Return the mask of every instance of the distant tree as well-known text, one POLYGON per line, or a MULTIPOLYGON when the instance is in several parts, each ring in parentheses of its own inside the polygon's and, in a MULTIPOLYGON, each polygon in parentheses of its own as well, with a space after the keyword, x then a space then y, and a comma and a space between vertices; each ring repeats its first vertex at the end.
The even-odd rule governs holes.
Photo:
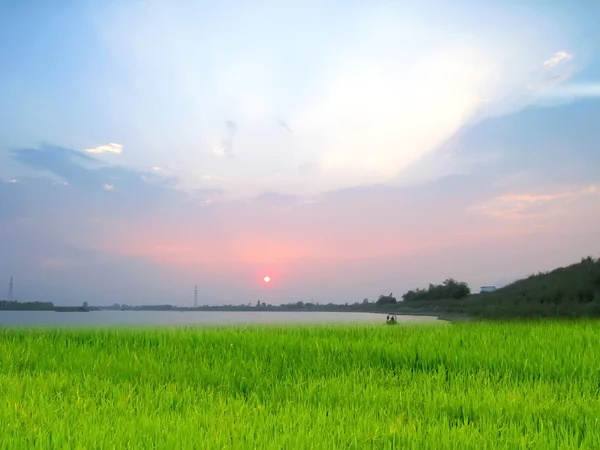
POLYGON ((0 301, 0 310, 52 310, 54 307, 53 303, 49 302, 21 302, 21 303, 14 301, 10 302, 4 301, 0 301))
POLYGON ((83 307, 86 308, 88 307, 88 304, 85 300, 83 303, 83 307))
POLYGON ((402 295, 403 302, 404 301, 411 301, 416 299, 416 295, 415 291, 411 290, 409 290, 409 291, 402 295))
POLYGON ((408 302, 418 300, 431 300, 454 299, 460 299, 470 295, 471 292, 469 287, 466 283, 457 281, 451 278, 449 278, 439 285, 435 285, 430 283, 427 289, 420 289, 410 290, 403 295, 402 299, 408 302))
POLYGON ((369 303, 369 299, 368 298, 364 298, 362 302, 363 304, 367 304, 369 303))
POLYGON ((390 295, 380 295, 377 301, 378 306, 379 305, 384 305, 395 304, 397 303, 397 299, 395 297, 394 298, 392 293, 388 294, 390 295))
POLYGON ((260 308, 261 307, 261 303, 260 300, 258 300, 256 306, 256 308, 260 308))

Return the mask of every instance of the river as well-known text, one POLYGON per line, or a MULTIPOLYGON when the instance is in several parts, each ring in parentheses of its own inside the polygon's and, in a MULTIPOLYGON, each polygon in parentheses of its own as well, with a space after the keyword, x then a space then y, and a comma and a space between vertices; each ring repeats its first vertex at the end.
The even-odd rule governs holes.
MULTIPOLYGON (((32 311, 0 311, 0 327, 25 326, 110 326, 114 325, 125 326, 178 326, 244 324, 316 324, 339 323, 385 323, 385 315, 372 313, 328 312, 249 312, 203 311, 182 312, 176 311, 105 311, 76 312, 32 311)), ((398 323, 413 323, 436 322, 438 318, 429 316, 398 315, 398 323)))

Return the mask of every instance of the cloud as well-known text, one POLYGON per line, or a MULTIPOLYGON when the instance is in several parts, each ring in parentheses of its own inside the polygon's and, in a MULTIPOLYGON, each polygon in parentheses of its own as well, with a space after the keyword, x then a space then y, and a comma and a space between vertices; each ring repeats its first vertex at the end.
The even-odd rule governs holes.
POLYGON ((228 135, 232 137, 236 132, 238 127, 236 123, 233 121, 229 120, 225 122, 225 124, 228 135))
MULTIPOLYGON (((49 145, 12 151, 10 164, 0 161, 1 179, 19 178, 19 184, 0 183, 1 272, 17 262, 41 297, 50 291, 62 302, 61 292, 80 302, 82 293, 100 301, 188 302, 193 284, 200 283, 209 302, 253 301, 269 294, 273 302, 304 299, 315 294, 340 300, 377 295, 385 285, 395 292, 413 286, 412 275, 426 282, 453 276, 476 280, 478 276, 524 270, 523 259, 531 256, 533 268, 548 255, 568 255, 597 246, 598 196, 598 102, 586 102, 581 109, 527 108, 545 94, 565 92, 576 84, 562 84, 579 70, 588 50, 580 39, 589 30, 572 28, 575 22, 513 1, 492 10, 478 0, 467 0, 466 15, 444 0, 423 2, 352 2, 342 10, 327 4, 314 15, 314 1, 230 5, 223 1, 208 9, 199 2, 91 2, 83 7, 97 27, 91 35, 100 52, 73 54, 83 68, 100 57, 107 74, 80 83, 78 70, 46 78, 45 89, 62 95, 43 95, 45 108, 32 108, 43 94, 28 75, 15 97, 10 83, 0 87, 14 107, 0 119, 7 142, 49 139, 58 142, 80 142, 100 132, 126 143, 129 150, 119 157, 120 166, 100 162, 101 154, 122 151, 116 143, 81 152, 49 145), (562 239, 532 238, 542 220, 503 221, 498 218, 508 216, 549 218, 562 239), (283 290, 268 294, 251 284, 263 270, 277 272, 283 290), (62 264, 47 261, 70 261, 64 278, 44 277, 43 269, 62 264), (57 283, 51 290, 38 287, 40 280, 57 283), (520 171, 531 173, 531 177, 503 178, 520 171), (65 109, 60 98, 78 99, 65 109), (389 185, 403 179, 403 187, 389 185)), ((74 30, 51 24, 35 31, 37 40, 55 39, 74 30)), ((577 85, 590 97, 594 85, 577 85)))
POLYGON ((571 100, 579 98, 600 98, 600 83, 575 83, 571 84, 567 84, 555 87, 550 90, 545 91, 542 95, 543 99, 558 100, 571 100))
POLYGON ((299 170, 303 172, 309 172, 317 170, 319 166, 318 165, 316 162, 308 162, 310 163, 306 163, 298 165, 298 170, 299 170))
MULTIPOLYGON (((86 300, 105 304, 114 302, 186 304, 192 285, 201 284, 206 302, 247 302, 260 298, 273 303, 302 300, 313 294, 334 301, 377 295, 384 285, 399 293, 418 284, 443 280, 448 274, 478 283, 497 270, 494 261, 506 261, 514 248, 531 248, 532 233, 541 231, 535 224, 519 222, 517 226, 465 212, 469 205, 485 203, 508 210, 517 203, 545 206, 559 204, 565 213, 579 212, 579 203, 567 197, 596 200, 600 192, 598 183, 566 189, 530 190, 495 196, 488 174, 457 175, 440 179, 426 186, 396 187, 381 185, 349 188, 309 198, 273 192, 228 202, 217 188, 183 193, 162 180, 144 180, 142 171, 111 165, 94 164, 94 158, 63 148, 49 146, 38 149, 15 150, 12 155, 40 170, 36 177, 24 177, 16 184, 0 183, 0 244, 6 257, 0 260, 0 270, 14 270, 29 288, 26 298, 43 298, 73 304, 86 300), (265 293, 254 283, 265 270, 281 282, 278 292, 265 293), (52 180, 58 172, 71 181, 68 185, 57 184, 52 180), (103 184, 115 186, 120 195, 105 195, 103 184)), ((573 234, 585 229, 570 242, 597 242, 598 211, 591 211, 583 222, 577 215, 565 230, 573 234)), ((548 254, 555 250, 554 239, 535 243, 548 254)), ((510 267, 520 274, 524 266, 510 267)), ((580 248, 570 247, 572 254, 580 248)))
POLYGON ((533 177, 529 171, 522 170, 517 172, 504 175, 499 175, 497 180, 492 181, 492 185, 495 187, 504 188, 508 188, 520 185, 531 181, 533 177))
POLYGON ((565 82, 571 78, 581 67, 574 64, 573 55, 565 51, 559 51, 552 57, 544 61, 542 65, 542 69, 534 74, 527 84, 525 93, 523 93, 528 103, 539 104, 562 89, 565 82))
POLYGON ((594 98, 600 98, 600 83, 594 82, 568 82, 573 76, 582 66, 581 62, 578 67, 573 64, 573 55, 565 51, 561 51, 556 53, 553 57, 545 61, 543 65, 545 69, 540 75, 537 80, 529 83, 527 87, 534 97, 533 103, 540 106, 551 107, 556 107, 579 99, 594 98))
POLYGON ((219 176, 208 174, 204 174, 200 177, 204 180, 217 180, 224 181, 225 179, 219 176))
POLYGON ((171 198, 186 195, 171 188, 173 178, 153 177, 150 181, 144 171, 116 166, 99 165, 99 161, 81 152, 52 145, 45 145, 38 148, 27 148, 15 149, 10 152, 13 160, 30 169, 35 169, 35 179, 30 176, 27 182, 18 183, 29 187, 34 179, 36 184, 40 182, 40 174, 45 178, 57 179, 61 184, 56 186, 67 187, 72 194, 86 192, 91 208, 94 199, 100 201, 101 196, 95 199, 94 195, 101 195, 102 190, 111 190, 118 185, 124 203, 129 205, 124 209, 131 208, 136 209, 147 207, 149 203, 165 198, 171 198))
POLYGON ((123 145, 114 143, 108 143, 110 144, 100 146, 93 148, 86 149, 85 152, 92 154, 99 154, 106 153, 121 154, 123 149, 123 145))
POLYGON ((225 136, 218 144, 213 147, 213 151, 216 156, 233 156, 234 152, 234 138, 236 134, 238 127, 236 123, 230 120, 225 122, 225 136))
POLYGON ((571 54, 565 51, 558 51, 550 58, 543 62, 543 66, 549 68, 553 68, 560 64, 570 60, 574 57, 571 54))
POLYGON ((288 124, 284 121, 282 120, 278 120, 277 122, 278 126, 291 133, 292 133, 292 131, 288 124))
POLYGON ((581 200, 583 198, 600 194, 600 185, 596 185, 592 184, 555 192, 535 193, 505 194, 486 201, 469 208, 469 212, 499 218, 526 218, 554 216, 562 212, 561 206, 565 204, 581 200))
MULTIPOLYGON (((488 117, 500 116, 526 107, 536 102, 538 95, 526 86, 554 84, 575 72, 570 59, 580 48, 573 44, 564 23, 527 6, 499 7, 492 27, 480 27, 489 18, 489 10, 472 0, 467 17, 458 13, 441 1, 419 3, 393 2, 359 2, 340 16, 327 7, 316 23, 309 4, 292 3, 275 8, 269 3, 256 8, 218 6, 209 22, 201 8, 170 4, 144 9, 144 21, 136 4, 116 4, 102 16, 113 25, 109 34, 98 22, 98 30, 124 74, 130 77, 135 88, 128 92, 127 110, 119 113, 125 128, 132 130, 127 145, 146 149, 143 157, 155 160, 168 149, 170 157, 179 161, 181 169, 191 173, 182 181, 189 189, 202 188, 201 173, 216 173, 235 181, 226 189, 230 195, 253 196, 265 189, 305 195, 357 185, 391 181, 416 161, 435 150, 462 129, 488 117), (321 170, 308 174, 296 169, 305 161, 315 161, 321 170), (314 24, 314 30, 307 34, 299 17, 314 24), (222 34, 224 29, 244 29, 234 36, 222 34), (235 154, 236 164, 223 156, 235 154), (333 22, 340 33, 329 33, 333 22), (568 45, 569 51, 552 52, 568 45), (156 120, 168 114, 169 121, 156 120), (199 23, 215 23, 204 28, 199 23)), ((424 168, 422 179, 432 178, 424 168)))
POLYGON ((82 153, 70 149, 49 145, 45 145, 38 148, 23 148, 10 151, 13 160, 28 168, 51 173, 70 184, 84 186, 101 186, 100 182, 90 175, 97 173, 88 171, 81 163, 92 165, 99 162, 93 158, 82 153))
POLYGON ((557 186, 566 186, 594 184, 599 182, 597 168, 600 164, 600 154, 597 143, 600 138, 600 129, 594 125, 600 120, 600 102, 583 101, 566 103, 560 107, 550 108, 540 107, 528 108, 511 115, 489 119, 468 128, 430 154, 423 163, 427 169, 422 169, 417 164, 406 170, 406 177, 425 178, 424 170, 434 173, 437 168, 441 176, 447 176, 449 172, 477 175, 485 179, 495 191, 486 197, 499 196, 507 192, 534 192, 541 188, 547 188, 550 180, 557 186), (580 120, 583 116, 590 120, 580 120))

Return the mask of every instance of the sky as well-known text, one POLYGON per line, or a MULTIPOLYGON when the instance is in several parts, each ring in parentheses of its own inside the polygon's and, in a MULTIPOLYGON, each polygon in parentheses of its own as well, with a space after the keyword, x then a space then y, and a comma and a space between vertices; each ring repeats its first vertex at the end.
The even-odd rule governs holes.
POLYGON ((51 301, 60 305, 125 303, 191 305, 196 283, 200 304, 317 302, 352 303, 392 292, 399 298, 407 290, 452 278, 467 282, 476 293, 482 285, 503 285, 524 276, 600 255, 600 34, 593 18, 600 17, 599 2, 573 2, 465 0, 275 1, 27 1, 0 0, 0 299, 7 297, 9 276, 14 276, 14 297, 20 301, 51 301))

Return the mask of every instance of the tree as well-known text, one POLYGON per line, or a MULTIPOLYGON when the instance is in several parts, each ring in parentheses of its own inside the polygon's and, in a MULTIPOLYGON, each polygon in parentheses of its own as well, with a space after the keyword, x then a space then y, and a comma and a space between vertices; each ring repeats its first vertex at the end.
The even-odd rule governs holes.
POLYGON ((85 300, 83 303, 83 307, 86 308, 88 307, 88 304, 85 300))
POLYGON ((395 297, 394 298, 392 293, 390 293, 390 294, 386 296, 384 295, 380 295, 377 301, 378 306, 379 305, 386 305, 395 304, 397 303, 397 299, 395 297))
POLYGON ((470 295, 471 292, 469 286, 464 282, 459 282, 451 278, 445 280, 442 284, 436 285, 430 283, 427 289, 420 289, 410 290, 403 295, 402 297, 404 301, 429 300, 456 299, 460 299, 470 295))
POLYGON ((362 304, 365 305, 369 303, 369 302, 368 298, 364 298, 362 304))

